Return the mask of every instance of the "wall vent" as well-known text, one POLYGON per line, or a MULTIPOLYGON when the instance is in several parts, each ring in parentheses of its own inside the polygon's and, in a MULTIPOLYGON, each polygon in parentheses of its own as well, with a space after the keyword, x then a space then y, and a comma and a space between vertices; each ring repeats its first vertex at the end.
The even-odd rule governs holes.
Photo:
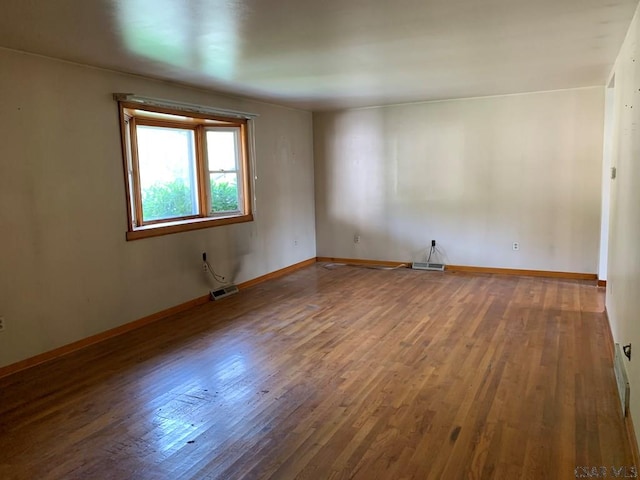
POLYGON ((445 270, 445 266, 444 264, 425 262, 413 262, 412 264, 412 268, 414 269, 423 270, 444 271, 445 270))
POLYGON ((624 363, 624 356, 620 344, 616 343, 615 345, 614 366, 614 371, 620 399, 623 413, 625 417, 629 415, 630 387, 624 363))
POLYGON ((239 292, 239 290, 236 285, 229 285, 214 291, 211 291, 210 294, 212 300, 219 300, 227 296, 229 296, 239 292))

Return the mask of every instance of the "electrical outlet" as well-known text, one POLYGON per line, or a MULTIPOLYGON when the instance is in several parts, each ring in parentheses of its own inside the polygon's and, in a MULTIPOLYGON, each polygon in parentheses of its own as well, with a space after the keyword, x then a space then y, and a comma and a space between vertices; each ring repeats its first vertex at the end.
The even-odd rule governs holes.
POLYGON ((5 327, 6 321, 4 317, 0 316, 0 332, 1 332, 5 330, 5 327))
POLYGON ((432 240, 431 242, 431 246, 434 247, 436 247, 436 240, 432 240))
POLYGON ((512 247, 512 248, 514 251, 518 251, 519 249, 519 243, 517 242, 513 242, 512 247))
POLYGON ((354 235, 354 242, 355 244, 359 244, 361 240, 361 236, 359 235, 354 235))
POLYGON ((209 271, 208 264, 205 262, 203 262, 203 271, 204 273, 208 273, 209 271))

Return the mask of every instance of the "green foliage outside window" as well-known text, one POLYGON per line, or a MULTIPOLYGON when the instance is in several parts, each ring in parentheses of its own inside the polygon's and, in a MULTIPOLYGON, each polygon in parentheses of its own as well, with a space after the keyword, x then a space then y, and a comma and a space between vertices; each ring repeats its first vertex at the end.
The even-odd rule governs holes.
POLYGON ((239 211, 237 185, 225 182, 211 184, 212 212, 239 211))
POLYGON ((156 183, 147 188, 142 190, 142 204, 143 216, 146 221, 153 220, 188 216, 193 215, 194 209, 191 191, 183 181, 176 179, 171 182, 165 183, 156 183))
MULTIPOLYGON (((161 219, 183 217, 193 215, 197 210, 192 202, 192 194, 189 188, 183 181, 176 179, 171 182, 163 183, 157 183, 143 190, 142 195, 143 216, 146 221, 161 219)), ((218 212, 239 211, 237 185, 225 182, 211 183, 212 212, 218 212)))

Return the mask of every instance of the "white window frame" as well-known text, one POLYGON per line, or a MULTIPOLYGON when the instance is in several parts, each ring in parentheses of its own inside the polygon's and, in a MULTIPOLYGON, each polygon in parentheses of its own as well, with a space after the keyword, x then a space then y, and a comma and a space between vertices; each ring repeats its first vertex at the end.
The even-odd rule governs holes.
MULTIPOLYGON (((213 127, 207 127, 204 129, 205 137, 207 132, 212 131, 216 131, 227 132, 231 131, 234 133, 235 151, 235 170, 212 170, 208 160, 209 158, 208 151, 205 151, 206 172, 205 179, 206 186, 208 194, 210 191, 210 175, 213 173, 233 173, 237 175, 238 201, 240 206, 243 203, 245 195, 243 182, 241 181, 244 174, 243 170, 242 151, 242 133, 240 129, 236 127, 217 126, 213 127)), ((207 194, 207 209, 211 217, 220 216, 224 216, 230 213, 239 213, 241 212, 227 211, 217 212, 213 211, 212 200, 211 196, 207 194)), ((205 148, 208 148, 208 142, 205 142, 205 148)))

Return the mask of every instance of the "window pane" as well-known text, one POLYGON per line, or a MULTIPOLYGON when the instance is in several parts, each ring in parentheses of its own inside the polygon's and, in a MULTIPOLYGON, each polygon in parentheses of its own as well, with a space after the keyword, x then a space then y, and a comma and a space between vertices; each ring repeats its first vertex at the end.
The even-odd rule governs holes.
POLYGON ((237 171, 237 130, 230 130, 207 130, 206 134, 208 163, 209 171, 237 171))
POLYGON ((233 173, 210 173, 210 180, 212 212, 217 212, 238 211, 240 202, 238 193, 237 174, 233 173))
POLYGON ((140 175, 143 217, 144 221, 164 219, 189 216, 198 214, 198 204, 194 141, 194 134, 192 130, 174 128, 143 126, 137 126, 137 133, 139 171, 140 175))

